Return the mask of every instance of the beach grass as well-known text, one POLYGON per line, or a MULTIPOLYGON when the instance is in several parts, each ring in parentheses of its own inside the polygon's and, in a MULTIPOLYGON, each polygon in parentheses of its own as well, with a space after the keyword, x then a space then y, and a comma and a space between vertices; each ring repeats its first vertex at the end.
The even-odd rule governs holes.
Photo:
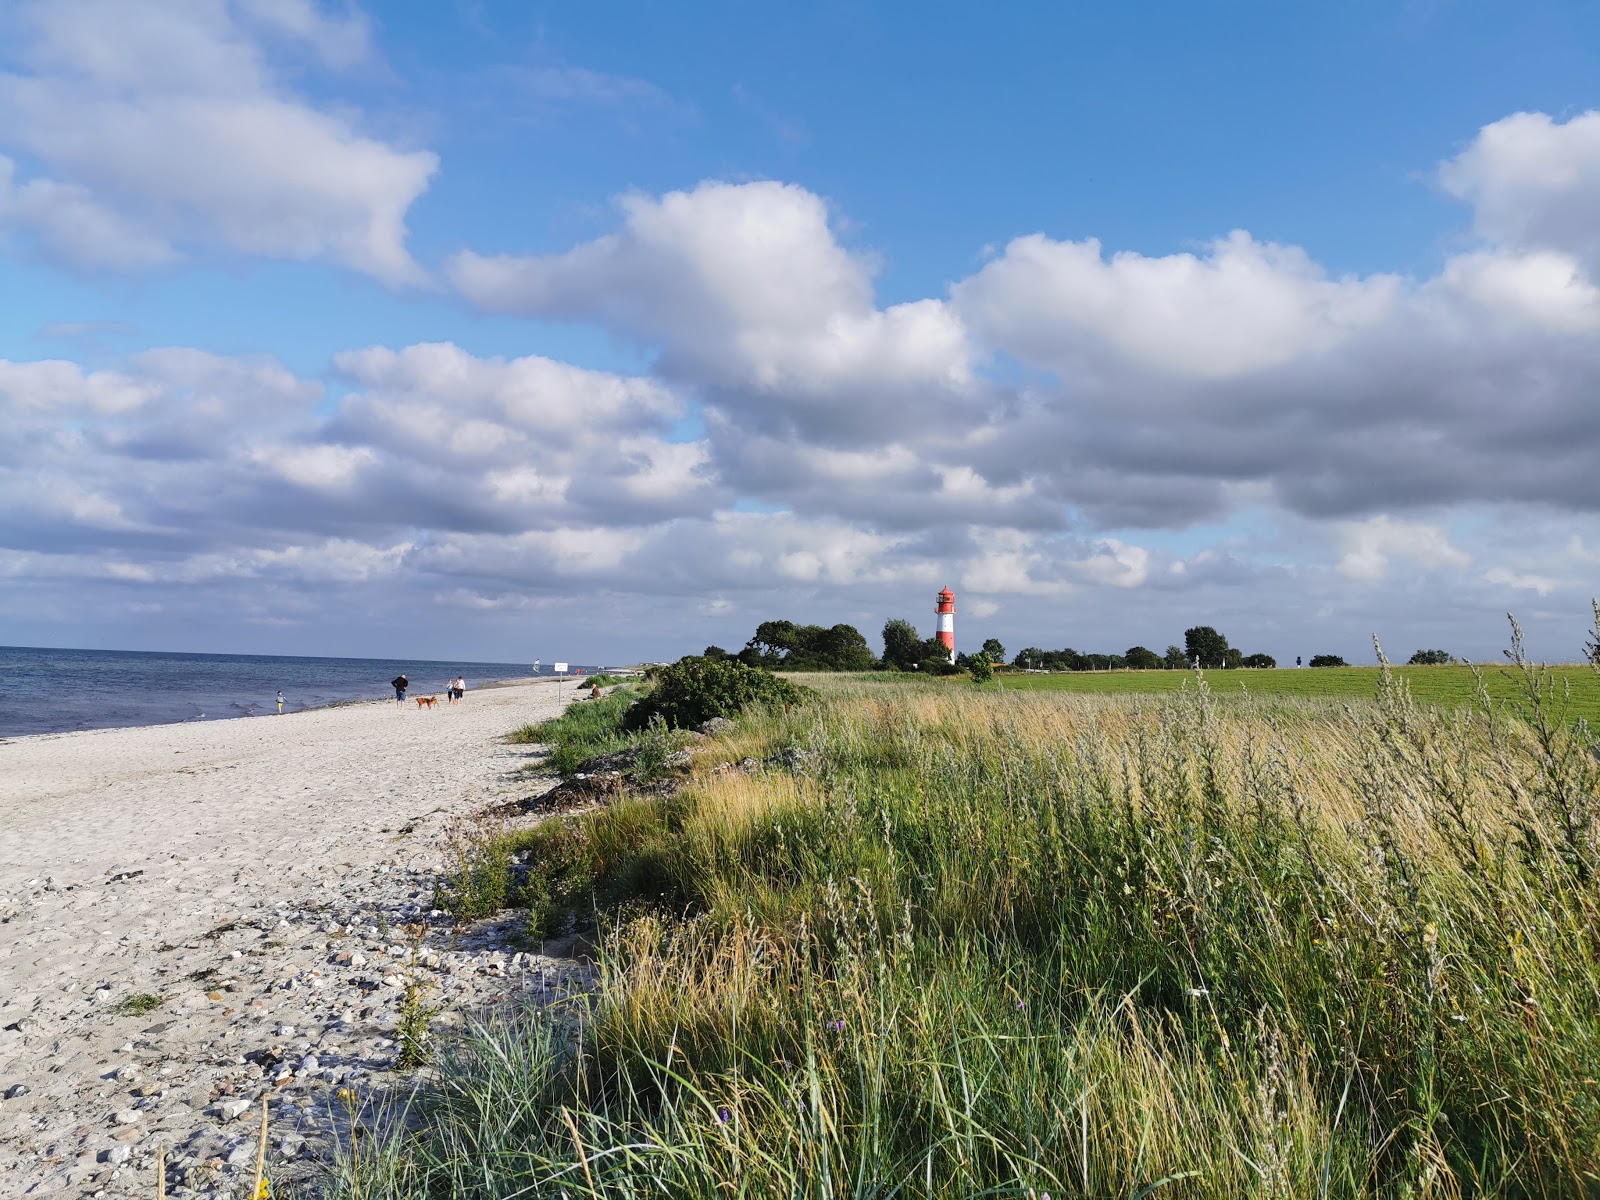
POLYGON ((1570 720, 1559 679, 1521 663, 1522 696, 1437 707, 1415 700, 1410 671, 1377 673, 1373 698, 1218 696, 1208 675, 1164 695, 1106 695, 809 678, 823 696, 791 711, 755 713, 699 745, 687 787, 545 822, 527 843, 572 918, 593 923, 601 948, 596 988, 563 1008, 482 1022, 443 1055, 416 1124, 339 1166, 334 1196, 1163 1197, 1558 1197, 1600 1193, 1600 751, 1585 722, 1570 720))
POLYGON ((549 747, 549 759, 531 765, 529 769, 540 773, 568 776, 585 760, 630 746, 630 739, 620 731, 621 717, 639 693, 636 687, 621 686, 597 699, 572 703, 558 716, 539 723, 522 726, 506 737, 511 744, 539 744, 549 747))

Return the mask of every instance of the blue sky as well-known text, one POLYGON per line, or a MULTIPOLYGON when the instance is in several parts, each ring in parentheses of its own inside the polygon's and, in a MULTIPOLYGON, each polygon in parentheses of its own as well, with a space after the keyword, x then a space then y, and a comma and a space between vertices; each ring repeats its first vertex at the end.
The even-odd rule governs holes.
POLYGON ((623 659, 739 644, 762 618, 930 624, 932 593, 947 582, 959 593, 958 637, 1103 651, 1178 641, 1188 624, 1215 623, 1247 650, 1369 658, 1372 632, 1401 657, 1424 645, 1491 657, 1512 609, 1550 658, 1579 653, 1600 549, 1593 394, 1600 365, 1600 10, 1584 4, 922 5, 317 4, 309 0, 13 0, 0 11, 0 642, 249 652, 623 659))

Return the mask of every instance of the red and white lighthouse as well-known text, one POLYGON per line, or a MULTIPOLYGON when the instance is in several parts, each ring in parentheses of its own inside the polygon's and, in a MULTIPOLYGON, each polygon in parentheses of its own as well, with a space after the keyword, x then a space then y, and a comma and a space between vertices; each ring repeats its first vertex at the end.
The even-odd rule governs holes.
POLYGON ((954 663, 956 658, 954 628, 955 600, 954 593, 946 586, 938 593, 936 612, 937 616, 936 637, 949 653, 950 662, 954 663))

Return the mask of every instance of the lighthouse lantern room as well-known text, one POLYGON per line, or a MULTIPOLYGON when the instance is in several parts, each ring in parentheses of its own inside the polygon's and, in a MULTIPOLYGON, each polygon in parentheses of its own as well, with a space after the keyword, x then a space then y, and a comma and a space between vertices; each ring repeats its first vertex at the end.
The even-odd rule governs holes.
POLYGON ((955 594, 946 586, 938 593, 936 611, 937 616, 936 637, 948 652, 950 662, 954 664, 956 657, 954 630, 955 594))

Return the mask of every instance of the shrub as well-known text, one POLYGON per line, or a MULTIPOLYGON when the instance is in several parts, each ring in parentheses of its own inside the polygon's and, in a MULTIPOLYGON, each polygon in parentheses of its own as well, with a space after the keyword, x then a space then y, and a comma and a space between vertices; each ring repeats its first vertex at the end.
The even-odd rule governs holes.
POLYGON ((1349 665, 1340 655, 1320 654, 1312 657, 1309 663, 1309 667, 1344 667, 1349 665))
POLYGON ((1242 658, 1241 666, 1246 668, 1267 669, 1276 668, 1276 659, 1264 653, 1255 653, 1242 658))
POLYGON ((980 655, 969 660, 968 667, 975 683, 980 685, 991 681, 994 676, 993 664, 988 657, 980 655))
POLYGON ((1408 661, 1408 665, 1449 665, 1456 661, 1454 657, 1447 652, 1439 649, 1430 649, 1416 651, 1408 661))
POLYGON ((630 706, 623 723, 625 729, 635 731, 646 728, 656 717, 671 728, 693 728, 712 718, 731 716, 749 705, 789 706, 814 694, 811 690, 732 659, 721 660, 690 656, 654 673, 654 690, 630 706))

